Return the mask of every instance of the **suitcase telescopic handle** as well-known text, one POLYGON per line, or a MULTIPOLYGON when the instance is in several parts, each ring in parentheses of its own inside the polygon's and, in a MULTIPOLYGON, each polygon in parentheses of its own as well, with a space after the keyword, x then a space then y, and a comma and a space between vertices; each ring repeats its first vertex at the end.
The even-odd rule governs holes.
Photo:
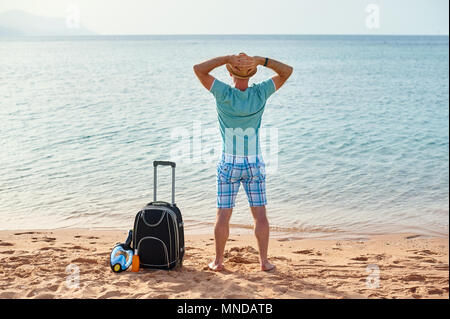
POLYGON ((176 167, 176 163, 175 162, 165 161, 154 161, 153 163, 154 167, 161 165, 162 166, 170 166, 174 168, 176 167))
POLYGON ((153 199, 155 203, 157 200, 157 166, 161 165, 162 166, 171 166, 172 168, 172 205, 175 205, 175 171, 176 163, 167 161, 155 161, 153 162, 154 170, 154 190, 153 199))

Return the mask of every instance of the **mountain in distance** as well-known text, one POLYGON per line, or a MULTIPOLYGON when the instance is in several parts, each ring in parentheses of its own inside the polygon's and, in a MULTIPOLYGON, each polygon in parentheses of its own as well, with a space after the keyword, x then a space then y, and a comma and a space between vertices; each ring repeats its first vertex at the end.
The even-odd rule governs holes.
POLYGON ((81 25, 78 27, 69 27, 75 24, 67 24, 66 19, 50 17, 40 16, 18 10, 12 10, 0 13, 0 37, 15 36, 72 36, 95 35, 95 33, 85 28, 81 25))

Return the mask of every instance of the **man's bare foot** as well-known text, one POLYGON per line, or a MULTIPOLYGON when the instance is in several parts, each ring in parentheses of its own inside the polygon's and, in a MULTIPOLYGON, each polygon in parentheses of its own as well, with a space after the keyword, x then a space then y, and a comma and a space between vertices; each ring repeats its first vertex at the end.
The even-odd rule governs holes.
POLYGON ((267 261, 263 263, 261 263, 261 270, 264 271, 270 271, 275 269, 275 265, 272 264, 267 261))
POLYGON ((213 271, 220 271, 224 270, 224 267, 222 263, 217 263, 214 261, 209 264, 208 263, 208 268, 213 271))

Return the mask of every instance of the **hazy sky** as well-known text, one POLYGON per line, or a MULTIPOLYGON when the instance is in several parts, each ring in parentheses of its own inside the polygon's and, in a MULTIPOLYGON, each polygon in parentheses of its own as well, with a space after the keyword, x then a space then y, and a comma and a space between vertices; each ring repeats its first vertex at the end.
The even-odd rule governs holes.
POLYGON ((0 12, 17 8, 35 14, 64 18, 78 10, 81 24, 85 27, 99 34, 306 34, 449 34, 449 0, 270 0, 125 0, 0 0, 0 12), (366 12, 368 4, 375 4, 379 10, 379 19, 375 21, 378 10, 366 12), (368 18, 370 29, 367 23, 368 18))

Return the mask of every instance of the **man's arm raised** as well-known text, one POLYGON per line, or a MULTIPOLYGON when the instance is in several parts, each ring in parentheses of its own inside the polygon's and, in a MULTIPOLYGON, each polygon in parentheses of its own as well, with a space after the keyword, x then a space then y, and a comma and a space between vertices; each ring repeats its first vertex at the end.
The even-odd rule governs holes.
MULTIPOLYGON (((274 82, 276 90, 278 90, 286 81, 291 75, 294 69, 290 66, 281 62, 277 61, 273 59, 268 59, 268 62, 266 66, 267 67, 271 69, 276 73, 278 74, 271 78, 274 82)), ((256 56, 254 57, 253 57, 257 65, 264 65, 266 61, 266 58, 257 56, 256 56)))
POLYGON ((218 57, 211 59, 199 64, 193 66, 193 68, 196 75, 200 81, 207 90, 210 90, 215 78, 209 74, 212 70, 223 65, 228 64, 232 65, 232 67, 245 67, 250 65, 248 60, 248 56, 238 55, 230 55, 218 57))
POLYGON ((194 65, 193 70, 196 75, 204 87, 208 90, 210 90, 215 78, 209 74, 213 70, 216 68, 231 62, 231 56, 220 56, 222 57, 217 57, 206 61, 202 63, 194 65))

